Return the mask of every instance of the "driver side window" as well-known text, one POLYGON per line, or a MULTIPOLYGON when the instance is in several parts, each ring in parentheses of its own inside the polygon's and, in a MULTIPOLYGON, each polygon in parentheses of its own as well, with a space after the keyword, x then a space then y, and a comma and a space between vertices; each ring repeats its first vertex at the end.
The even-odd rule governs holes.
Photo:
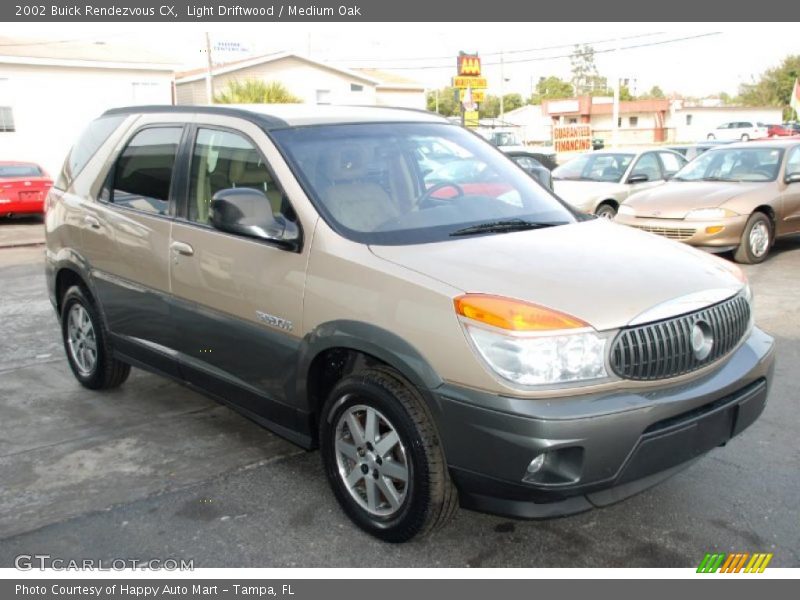
POLYGON ((647 176, 647 181, 657 181, 663 179, 663 177, 660 164, 655 153, 648 153, 641 156, 638 160, 631 173, 631 176, 643 175, 647 176))
POLYGON ((294 221, 291 208, 260 153, 248 139, 241 135, 227 131, 205 128, 200 128, 197 133, 192 159, 188 208, 188 220, 206 225, 209 221, 209 207, 214 194, 220 190, 232 188, 251 188, 262 192, 269 201, 269 209, 275 216, 282 215, 294 221))

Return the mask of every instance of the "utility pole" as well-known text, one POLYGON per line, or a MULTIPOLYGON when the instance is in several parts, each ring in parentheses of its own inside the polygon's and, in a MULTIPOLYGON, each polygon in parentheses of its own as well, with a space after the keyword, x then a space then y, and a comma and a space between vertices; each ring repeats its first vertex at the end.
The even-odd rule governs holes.
POLYGON ((206 95, 208 104, 214 104, 214 93, 213 74, 212 72, 213 66, 211 44, 209 31, 205 35, 207 59, 206 82, 206 95))
POLYGON ((504 85, 505 81, 504 68, 504 54, 501 48, 500 55, 501 84, 500 87, 500 116, 501 126, 503 126, 504 118, 504 85))
POLYGON ((612 119, 612 126, 611 147, 617 147, 618 143, 619 124, 620 116, 620 104, 619 59, 619 40, 615 40, 614 63, 614 68, 612 69, 613 79, 613 96, 612 119))

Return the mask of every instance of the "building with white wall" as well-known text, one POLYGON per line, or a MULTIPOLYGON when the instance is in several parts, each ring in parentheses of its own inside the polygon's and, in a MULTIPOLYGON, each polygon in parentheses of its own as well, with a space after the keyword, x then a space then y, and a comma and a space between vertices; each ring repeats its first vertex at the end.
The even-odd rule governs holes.
POLYGON ((706 140, 708 134, 722 124, 732 122, 748 122, 770 124, 780 124, 783 120, 781 107, 753 107, 692 105, 679 101, 674 101, 671 107, 670 123, 674 130, 675 140, 683 142, 706 140))
MULTIPOLYGON (((279 82, 292 94, 307 104, 364 105, 397 106, 411 108, 425 108, 424 88, 419 84, 407 79, 372 69, 347 69, 334 66, 294 54, 281 52, 213 66, 212 70, 213 90, 217 94, 234 81, 259 80, 266 82, 279 82)), ((176 74, 176 102, 185 105, 209 103, 206 68, 176 74)))
POLYGON ((106 110, 115 107, 142 104, 172 104, 172 80, 174 65, 161 57, 140 50, 108 45, 40 40, 22 40, 0 37, 0 156, 0 160, 21 160, 37 162, 53 176, 57 174, 69 149, 86 124, 106 110))

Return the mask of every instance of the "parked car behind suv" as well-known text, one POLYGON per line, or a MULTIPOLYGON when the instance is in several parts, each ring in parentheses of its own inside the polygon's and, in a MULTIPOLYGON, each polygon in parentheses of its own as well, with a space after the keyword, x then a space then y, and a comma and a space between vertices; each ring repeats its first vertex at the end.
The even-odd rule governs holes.
POLYGON ((687 160, 681 154, 665 148, 633 148, 597 151, 579 155, 553 171, 554 190, 558 195, 580 211, 611 219, 615 216, 621 204, 625 202, 630 195, 638 191, 660 185, 686 164, 687 160))
POLYGON ((67 359, 78 382, 92 390, 110 389, 125 382, 132 364, 188 384, 307 449, 320 448, 326 474, 338 503, 356 524, 385 541, 403 541, 443 526, 457 505, 521 518, 568 515, 615 502, 666 478, 748 427, 763 411, 772 374, 773 340, 753 325, 750 288, 737 266, 673 242, 576 213, 478 136, 429 113, 395 109, 272 105, 263 107, 141 107, 111 110, 92 123, 73 149, 48 200, 46 266, 49 294, 60 320, 67 359), (417 163, 420 144, 442 143, 485 182, 451 178, 427 183, 417 163))
POLYGON ((13 161, 0 161, 0 217, 19 215, 41 215, 44 211, 44 200, 52 184, 52 180, 40 166, 34 163, 13 161))
POLYGON ((744 142, 756 139, 768 137, 768 125, 758 122, 742 121, 740 122, 730 122, 722 124, 712 131, 707 134, 707 140, 717 140, 740 141, 744 142))
POLYGON ((733 251, 735 260, 744 263, 759 263, 765 260, 776 238, 800 233, 800 140, 784 139, 775 141, 732 144, 707 152, 686 166, 664 186, 632 196, 618 214, 616 221, 717 253, 733 251))

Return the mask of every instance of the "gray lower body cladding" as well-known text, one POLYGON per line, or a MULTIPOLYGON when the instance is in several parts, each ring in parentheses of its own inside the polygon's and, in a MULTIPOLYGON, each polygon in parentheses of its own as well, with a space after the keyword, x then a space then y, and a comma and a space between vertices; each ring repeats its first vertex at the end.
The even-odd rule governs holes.
POLYGON ((447 385, 436 390, 434 412, 453 479, 459 488, 462 506, 486 512, 521 518, 545 518, 576 513, 624 499, 665 479, 715 447, 724 444, 756 420, 764 408, 774 367, 772 338, 755 327, 747 340, 714 370, 692 381, 638 391, 591 394, 567 398, 529 400, 501 397, 447 385), (544 461, 537 471, 527 471, 532 459, 544 452, 544 461))

